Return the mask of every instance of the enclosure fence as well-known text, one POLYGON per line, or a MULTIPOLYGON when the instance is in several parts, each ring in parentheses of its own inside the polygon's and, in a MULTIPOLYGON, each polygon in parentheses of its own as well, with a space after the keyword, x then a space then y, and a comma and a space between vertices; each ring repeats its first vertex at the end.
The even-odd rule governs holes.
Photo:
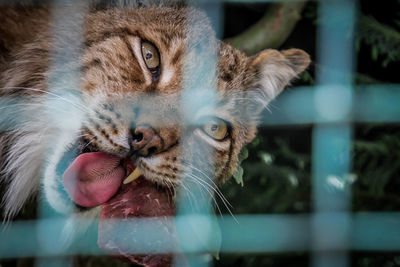
MULTIPOLYGON (((181 247, 192 266, 212 266, 212 256, 204 256, 204 251, 218 251, 222 253, 248 253, 311 252, 311 262, 313 267, 341 267, 349 266, 349 251, 400 251, 400 212, 350 212, 351 188, 347 185, 351 168, 351 156, 352 128, 354 123, 369 123, 373 122, 386 123, 400 122, 400 85, 376 85, 357 87, 352 80, 355 56, 353 39, 357 8, 356 2, 351 0, 325 0, 318 3, 318 20, 317 61, 331 71, 317 70, 317 85, 310 87, 297 87, 279 97, 273 104, 278 109, 262 118, 262 125, 292 125, 313 124, 312 161, 312 192, 313 208, 310 214, 281 215, 255 214, 215 217, 207 212, 196 215, 192 214, 178 213, 173 219, 177 225, 191 225, 195 238, 185 239, 185 234, 181 234, 181 247), (221 241, 215 242, 216 235, 220 235, 221 241), (330 190, 333 183, 339 190, 330 190)), ((77 254, 94 255, 105 254, 96 247, 97 237, 93 229, 72 246, 66 247, 59 243, 60 233, 68 219, 48 217, 44 216, 34 221, 14 221, 0 232, 0 258, 36 257, 36 266, 70 266, 70 257, 77 254)), ((200 1, 193 3, 206 10, 219 34, 223 15, 222 3, 254 3, 279 2, 268 0, 251 1, 237 0, 225 1, 200 1)), ((146 249, 138 246, 134 251, 146 253, 146 249)), ((136 238, 145 240, 154 237, 144 235, 136 238)), ((138 224, 148 225, 152 221, 144 220, 138 224)), ((162 248, 159 252, 169 252, 169 248, 162 248)), ((79 220, 78 224, 91 223, 79 220)))

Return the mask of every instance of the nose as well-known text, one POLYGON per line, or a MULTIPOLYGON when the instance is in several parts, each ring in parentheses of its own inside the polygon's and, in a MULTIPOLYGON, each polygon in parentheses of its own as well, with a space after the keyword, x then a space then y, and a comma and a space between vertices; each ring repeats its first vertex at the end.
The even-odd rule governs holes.
POLYGON ((135 128, 131 130, 132 139, 131 144, 131 150, 132 154, 135 154, 140 156, 147 157, 161 152, 163 145, 162 139, 155 131, 151 126, 142 125, 135 128))

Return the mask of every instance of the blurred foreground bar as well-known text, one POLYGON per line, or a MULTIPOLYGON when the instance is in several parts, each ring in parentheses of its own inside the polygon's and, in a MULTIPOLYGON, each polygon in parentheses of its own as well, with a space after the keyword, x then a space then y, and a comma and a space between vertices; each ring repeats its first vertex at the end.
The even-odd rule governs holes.
POLYGON ((279 96, 276 101, 272 102, 270 107, 270 112, 265 112, 262 122, 263 125, 298 125, 320 123, 342 123, 350 120, 355 123, 400 123, 400 85, 396 84, 379 84, 375 85, 356 86, 352 92, 353 106, 349 117, 344 121, 341 119, 326 119, 318 118, 317 113, 317 87, 299 87, 291 89, 279 96))
POLYGON ((351 222, 349 210, 351 203, 351 191, 344 187, 340 187, 332 192, 332 180, 337 184, 344 184, 351 167, 351 152, 353 92, 352 82, 354 47, 353 41, 355 14, 355 0, 326 0, 319 3, 318 10, 318 18, 319 22, 317 43, 318 63, 325 68, 318 68, 316 75, 317 86, 314 92, 312 105, 315 109, 313 133, 312 158, 313 217, 312 226, 312 250, 311 267, 346 267, 350 265, 348 249, 351 241, 351 222), (331 213, 342 214, 339 216, 330 216, 331 213), (326 122, 335 124, 325 124, 326 122))
MULTIPOLYGON (((227 215, 218 218, 222 234, 223 243, 220 252, 225 253, 274 253, 315 250, 322 251, 333 251, 342 249, 372 251, 400 251, 400 212, 386 213, 380 212, 370 213, 321 213, 317 215, 306 214, 292 215, 236 215, 237 223, 232 216, 227 215), (311 224, 314 220, 325 224, 327 229, 333 227, 340 229, 350 226, 349 231, 350 235, 349 242, 342 243, 342 236, 330 231, 320 231, 321 236, 319 246, 311 246, 311 224), (349 223, 342 219, 348 216, 349 223)), ((70 247, 62 249, 58 234, 53 230, 61 229, 66 221, 61 219, 43 219, 35 221, 17 221, 0 229, 0 258, 37 257, 48 257, 72 255, 98 255, 104 253, 97 248, 97 227, 94 223, 86 234, 79 237, 70 247), (39 227, 47 229, 49 234, 42 236, 34 235, 39 227), (53 244, 53 249, 43 248, 43 244, 53 244)), ((134 223, 140 223, 147 230, 152 219, 140 219, 134 223)), ((141 243, 141 237, 145 240, 149 237, 145 235, 136 237, 136 243, 141 243)), ((194 220, 181 215, 180 220, 194 220)), ((167 246, 163 251, 170 252, 171 248, 167 246)), ((127 227, 126 222, 121 222, 121 227, 127 227)), ((138 248, 141 253, 147 252, 142 248, 138 248)), ((89 223, 87 220, 80 223, 89 223)), ((200 246, 199 253, 203 252, 200 246)), ((158 238, 156 235, 151 238, 158 238)))

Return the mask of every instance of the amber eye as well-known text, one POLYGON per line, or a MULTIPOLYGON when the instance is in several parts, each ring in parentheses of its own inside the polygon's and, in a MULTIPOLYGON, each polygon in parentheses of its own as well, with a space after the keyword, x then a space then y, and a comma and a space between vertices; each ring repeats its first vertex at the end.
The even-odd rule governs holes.
POLYGON ((148 42, 143 42, 142 45, 142 55, 148 69, 153 70, 159 67, 160 63, 160 57, 157 48, 152 44, 148 42))
POLYGON ((204 125, 202 129, 208 135, 216 140, 223 140, 228 134, 228 126, 226 122, 218 118, 210 118, 204 125))

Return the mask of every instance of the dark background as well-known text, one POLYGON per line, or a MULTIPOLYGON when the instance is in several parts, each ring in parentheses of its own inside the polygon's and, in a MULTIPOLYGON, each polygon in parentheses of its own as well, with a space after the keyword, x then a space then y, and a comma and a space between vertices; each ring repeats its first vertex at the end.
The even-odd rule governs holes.
MULTIPOLYGON (((244 188, 232 181, 221 188, 234 207, 233 213, 279 214, 312 213, 311 170, 312 124, 281 127, 265 126, 260 129, 259 136, 249 147, 249 158, 242 164, 244 171, 244 188), (289 178, 294 175, 298 181, 294 184, 289 178)), ((351 207, 352 211, 400 211, 400 124, 355 123, 353 127, 352 154, 352 166, 351 171, 357 178, 351 186, 352 198, 351 207)), ((357 5, 357 20, 355 32, 354 49, 356 63, 353 78, 356 85, 366 85, 400 83, 400 1, 391 0, 387 1, 359 1, 357 5), (366 26, 365 18, 373 19, 375 24, 366 26)), ((302 18, 297 24, 293 32, 279 49, 300 48, 311 54, 313 62, 305 75, 303 74, 290 90, 295 90, 297 85, 314 85, 316 70, 321 67, 316 56, 318 17, 318 2, 308 2, 302 13, 302 18)), ((221 254, 221 260, 215 262, 215 266, 310 266, 310 253, 252 254, 221 254)), ((224 4, 225 18, 224 37, 233 37, 263 16, 269 4, 224 4)), ((400 266, 400 252, 368 252, 350 251, 350 266, 400 266)), ((271 116, 279 109, 272 109, 272 113, 264 114, 271 116)))

